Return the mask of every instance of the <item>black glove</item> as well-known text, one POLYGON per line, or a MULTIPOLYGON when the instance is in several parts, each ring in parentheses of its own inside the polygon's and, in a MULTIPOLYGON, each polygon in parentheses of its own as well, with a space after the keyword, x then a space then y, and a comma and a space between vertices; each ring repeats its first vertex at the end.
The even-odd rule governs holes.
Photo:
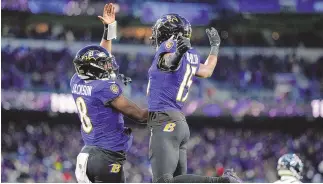
POLYGON ((190 39, 182 36, 182 33, 179 33, 178 37, 177 35, 176 49, 176 53, 180 55, 182 55, 186 53, 191 47, 190 39))
MULTIPOLYGON (((191 47, 190 39, 182 36, 182 33, 179 33, 176 38, 176 52, 166 59, 163 57, 160 58, 161 60, 159 67, 160 68, 164 70, 176 70, 180 62, 182 57, 191 47)), ((174 35, 169 39, 173 41, 174 35)))
POLYGON ((211 55, 218 55, 219 48, 221 41, 220 37, 216 29, 212 27, 210 28, 212 29, 206 29, 206 33, 209 39, 210 44, 211 48, 210 56, 211 55))
POLYGON ((127 85, 132 82, 132 79, 130 77, 126 77, 122 74, 118 74, 118 79, 119 79, 125 84, 123 85, 127 85))

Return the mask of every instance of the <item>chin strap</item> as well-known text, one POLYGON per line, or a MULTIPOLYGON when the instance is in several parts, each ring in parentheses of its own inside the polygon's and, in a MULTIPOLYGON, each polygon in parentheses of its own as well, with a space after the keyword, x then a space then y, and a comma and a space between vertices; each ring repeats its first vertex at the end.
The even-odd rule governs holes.
POLYGON ((116 39, 117 37, 117 21, 112 22, 114 23, 109 24, 105 24, 104 27, 103 39, 105 40, 109 40, 116 39))

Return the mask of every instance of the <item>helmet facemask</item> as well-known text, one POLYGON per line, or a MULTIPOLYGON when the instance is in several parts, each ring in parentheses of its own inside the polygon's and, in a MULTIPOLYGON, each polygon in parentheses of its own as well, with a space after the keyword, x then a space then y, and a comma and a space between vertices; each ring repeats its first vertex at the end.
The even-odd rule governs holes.
POLYGON ((97 61, 98 63, 99 68, 104 70, 100 79, 106 79, 115 80, 117 77, 119 73, 119 66, 117 64, 114 56, 110 56, 110 57, 101 58, 97 61))
POLYGON ((74 62, 75 68, 80 78, 87 80, 107 79, 111 79, 114 80, 118 74, 119 67, 116 62, 114 56, 107 56, 102 54, 102 56, 98 57, 92 57, 85 60, 87 61, 79 62, 82 64, 79 64, 78 60, 75 61, 77 62, 74 62))
POLYGON ((158 30, 161 25, 162 24, 160 18, 152 28, 152 36, 148 39, 152 42, 150 44, 156 48, 158 48, 158 47, 160 44, 158 38, 160 34, 160 31, 158 30))

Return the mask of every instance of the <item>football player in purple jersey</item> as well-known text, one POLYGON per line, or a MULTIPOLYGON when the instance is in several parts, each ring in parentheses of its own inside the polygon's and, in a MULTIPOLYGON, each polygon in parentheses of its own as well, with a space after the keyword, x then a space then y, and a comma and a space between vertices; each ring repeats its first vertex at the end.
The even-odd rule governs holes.
MULTIPOLYGON (((124 182, 123 164, 126 159, 126 153, 129 149, 132 143, 132 138, 131 129, 124 126, 124 122, 123 115, 138 121, 145 121, 148 116, 148 110, 140 108, 123 95, 122 87, 117 83, 118 73, 118 66, 111 52, 111 39, 116 38, 116 25, 114 8, 111 3, 105 6, 103 16, 98 16, 104 25, 104 33, 100 46, 96 45, 87 46, 78 51, 73 61, 76 71, 70 82, 71 91, 76 104, 80 121, 82 138, 85 145, 82 149, 77 158, 75 174, 78 182, 90 182, 117 183, 124 182)), ((124 83, 129 82, 129 78, 121 77, 124 83)))
POLYGON ((220 42, 221 41, 217 31, 213 28, 205 30, 210 42, 210 53, 206 61, 202 63, 199 55, 195 49, 191 47, 190 40, 192 31, 190 23, 183 17, 177 14, 167 14, 158 19, 152 29, 152 35, 151 39, 156 49, 156 53, 148 73, 149 79, 147 90, 148 100, 148 110, 149 112, 148 125, 151 131, 149 160, 150 158, 153 176, 153 182, 165 182, 206 183, 241 182, 232 170, 227 170, 222 177, 209 177, 186 174, 187 166, 187 158, 186 149, 190 134, 189 128, 182 110, 184 103, 188 97, 190 87, 194 77, 206 78, 211 76, 216 65, 220 42))

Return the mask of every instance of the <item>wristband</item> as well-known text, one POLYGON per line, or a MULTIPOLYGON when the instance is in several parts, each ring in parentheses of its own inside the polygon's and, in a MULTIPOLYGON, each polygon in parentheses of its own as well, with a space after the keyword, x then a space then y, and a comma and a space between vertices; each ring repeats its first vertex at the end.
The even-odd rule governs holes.
POLYGON ((105 24, 104 27, 103 39, 105 40, 109 40, 116 39, 117 37, 117 21, 112 22, 114 23, 109 24, 105 24))
POLYGON ((219 47, 217 46, 211 46, 211 48, 210 55, 214 55, 217 56, 219 51, 219 47))

